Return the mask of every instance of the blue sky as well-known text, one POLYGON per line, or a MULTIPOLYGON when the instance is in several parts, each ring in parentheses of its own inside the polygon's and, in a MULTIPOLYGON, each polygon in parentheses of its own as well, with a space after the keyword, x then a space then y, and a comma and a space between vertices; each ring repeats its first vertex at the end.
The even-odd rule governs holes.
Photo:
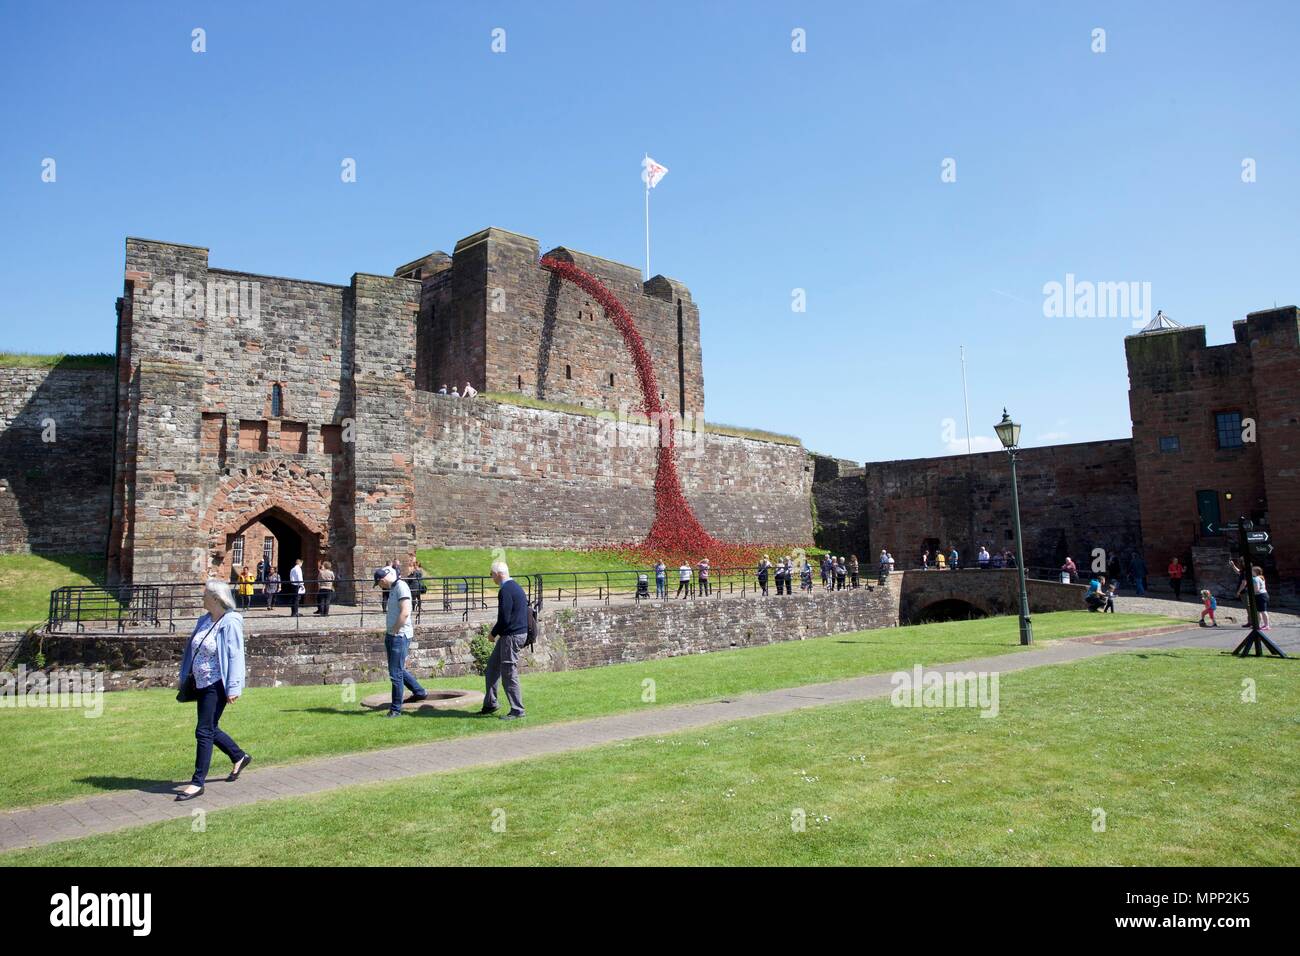
POLYGON ((640 157, 647 151, 671 170, 652 197, 653 269, 687 282, 702 312, 707 417, 798 434, 811 449, 863 461, 938 455, 965 434, 958 346, 966 346, 973 433, 987 440, 1004 404, 1024 423, 1027 445, 1130 435, 1123 342, 1132 318, 1045 318, 1043 285, 1053 281, 1150 282, 1154 307, 1224 343, 1246 312, 1300 302, 1300 74, 1295 68, 1300 6, 1293 3, 564 3, 277 4, 9 4, 0 16, 0 215, 0 350, 110 351, 127 234, 209 246, 213 266, 344 283, 354 271, 382 272, 491 224, 633 264, 644 261, 640 157), (342 158, 357 159, 357 183, 340 182, 342 158), (207 53, 191 52, 192 28, 207 30, 207 53), (40 181, 44 158, 56 159, 57 181, 40 181), (506 52, 491 52, 491 30, 505 29, 506 52), (806 30, 806 53, 791 51, 793 29, 806 30), (944 159, 956 160, 956 182, 940 181, 944 159), (806 312, 792 312, 793 289, 806 290, 806 312), (1256 182, 1242 182, 1242 160, 1255 160, 1256 182), (1105 29, 1105 53, 1092 52, 1094 28, 1105 29))

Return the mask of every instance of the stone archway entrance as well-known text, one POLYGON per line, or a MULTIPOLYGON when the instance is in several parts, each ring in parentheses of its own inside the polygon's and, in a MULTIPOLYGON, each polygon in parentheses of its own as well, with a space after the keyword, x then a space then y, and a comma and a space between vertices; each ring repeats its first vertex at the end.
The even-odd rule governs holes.
POLYGON ((243 525, 226 532, 224 557, 220 565, 232 574, 237 568, 236 561, 255 573, 259 561, 267 561, 269 568, 275 568, 284 582, 288 582, 290 572, 299 557, 304 561, 304 577, 309 581, 314 578, 319 560, 325 555, 323 537, 310 529, 294 516, 276 507, 272 507, 248 520, 243 525))
MULTIPOLYGON (((255 573, 258 562, 266 558, 286 583, 296 558, 303 558, 305 580, 314 581, 320 559, 330 557, 329 522, 330 512, 328 486, 323 477, 313 474, 295 462, 273 459, 225 481, 214 496, 201 523, 208 540, 210 575, 230 580, 239 566, 255 573)), ((308 584, 308 593, 314 593, 314 587, 308 584)))

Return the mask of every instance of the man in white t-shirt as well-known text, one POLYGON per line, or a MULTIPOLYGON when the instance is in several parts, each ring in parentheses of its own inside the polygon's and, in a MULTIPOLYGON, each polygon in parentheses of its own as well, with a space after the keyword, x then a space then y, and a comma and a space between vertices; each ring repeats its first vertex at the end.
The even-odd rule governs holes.
POLYGON ((692 569, 689 562, 684 562, 679 569, 679 587, 677 593, 677 598, 683 598, 689 596, 692 573, 692 569))
POLYGON ((409 688, 413 693, 412 700, 424 700, 428 693, 405 666, 413 631, 411 620, 412 601, 409 586, 400 577, 397 570, 390 566, 374 570, 375 586, 383 588, 387 598, 385 610, 386 616, 385 648, 392 691, 391 705, 387 717, 401 716, 405 689, 409 688))

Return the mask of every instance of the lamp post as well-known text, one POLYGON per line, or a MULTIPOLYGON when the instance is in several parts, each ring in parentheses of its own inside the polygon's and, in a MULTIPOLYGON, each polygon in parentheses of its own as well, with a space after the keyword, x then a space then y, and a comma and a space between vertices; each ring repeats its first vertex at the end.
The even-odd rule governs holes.
POLYGON ((1011 420, 1004 407, 1002 421, 993 427, 999 439, 1010 458, 1012 482, 1014 524, 1020 608, 1019 621, 1020 645, 1028 645, 1032 643, 1032 628, 1029 610, 1024 564, 1016 469, 1017 455, 1021 426, 1011 420))

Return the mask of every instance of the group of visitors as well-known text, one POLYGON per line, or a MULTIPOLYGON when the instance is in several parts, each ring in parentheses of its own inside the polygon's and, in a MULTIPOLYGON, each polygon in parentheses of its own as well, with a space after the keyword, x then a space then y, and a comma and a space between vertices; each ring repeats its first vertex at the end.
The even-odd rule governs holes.
MULTIPOLYGON (((960 554, 955 545, 951 545, 946 553, 940 549, 931 550, 927 548, 921 553, 920 562, 922 569, 953 570, 960 570, 960 554)), ((987 551, 981 547, 981 553, 987 558, 987 551)), ((988 565, 980 564, 981 568, 988 565)))
MULTIPOLYGON (((277 568, 264 559, 258 562, 255 574, 245 565, 234 572, 233 579, 238 597, 238 607, 242 610, 251 610, 260 598, 265 608, 270 609, 280 603, 283 581, 277 568)), ((292 616, 298 616, 302 599, 306 592, 302 558, 297 558, 289 571, 289 583, 286 593, 288 598, 292 616)), ((328 567, 328 562, 323 562, 318 571, 328 567)), ((332 583, 333 576, 331 571, 329 578, 332 583)))
MULTIPOLYGON (((233 573, 234 595, 238 609, 245 611, 260 606, 269 609, 280 605, 282 592, 290 609, 290 616, 298 616, 309 584, 316 588, 316 608, 313 614, 319 616, 329 616, 336 588, 337 576, 330 561, 324 559, 318 564, 315 578, 310 580, 304 577, 304 560, 298 557, 289 571, 289 580, 286 588, 277 567, 264 560, 258 562, 255 573, 245 565, 233 573)), ((417 617, 421 607, 421 598, 428 590, 424 580, 426 573, 417 557, 410 560, 410 569, 404 578, 412 594, 417 617)), ((401 563, 395 558, 389 565, 401 573, 401 563)))
MULTIPOLYGON (((1147 588, 1147 567, 1140 553, 1134 552, 1125 563, 1117 552, 1109 552, 1105 565, 1103 574, 1118 588, 1123 585, 1125 577, 1124 569, 1127 568, 1127 578, 1138 596, 1145 595, 1147 588)), ((1071 557, 1067 555, 1059 569, 1061 583, 1077 583, 1079 579, 1078 567, 1071 557)), ((1177 598, 1181 592, 1181 579, 1186 571, 1175 557, 1169 567, 1171 582, 1177 598), (1179 582, 1173 585, 1175 579, 1179 582)))
POLYGON ((474 398, 479 392, 467 381, 462 392, 455 386, 452 386, 449 393, 447 384, 443 384, 436 394, 447 396, 454 397, 474 398))
MULTIPOLYGON (((188 801, 203 795, 214 746, 233 762, 226 781, 235 782, 253 759, 218 725, 226 707, 238 701, 246 682, 242 604, 226 582, 212 578, 205 584, 202 602, 204 610, 186 643, 179 670, 178 702, 197 704, 195 765, 191 781, 176 791, 176 801, 188 801)), ((489 635, 495 645, 486 667, 484 703, 478 715, 487 716, 497 713, 497 683, 501 684, 510 706, 502 720, 515 720, 525 716, 519 680, 519 654, 535 641, 536 616, 522 587, 511 578, 505 561, 493 561, 489 573, 498 587, 498 617, 489 635)), ((399 717, 409 689, 412 701, 426 700, 428 693, 406 666, 413 633, 412 610, 417 594, 407 581, 412 577, 422 585, 422 570, 415 559, 411 576, 403 580, 399 568, 389 565, 373 570, 374 587, 382 587, 385 612, 385 648, 392 695, 386 717, 399 717)), ((237 590, 242 593, 244 581, 241 573, 237 590)))
MULTIPOLYGON (((763 596, 768 596, 774 583, 777 595, 792 595, 796 579, 802 592, 812 592, 814 568, 807 557, 784 556, 774 561, 769 555, 762 555, 754 572, 757 589, 763 596)), ((840 590, 859 587, 861 582, 860 564, 856 555, 845 557, 826 554, 819 561, 822 587, 826 590, 840 590)), ((708 596, 714 593, 709 559, 705 558, 694 564, 685 560, 677 569, 678 584, 674 599, 685 599, 696 596, 708 596)), ((655 597, 661 600, 666 599, 668 567, 660 558, 654 563, 655 597)), ((638 595, 649 597, 648 584, 643 574, 638 580, 638 595)), ((893 558, 889 557, 891 570, 893 558)))

